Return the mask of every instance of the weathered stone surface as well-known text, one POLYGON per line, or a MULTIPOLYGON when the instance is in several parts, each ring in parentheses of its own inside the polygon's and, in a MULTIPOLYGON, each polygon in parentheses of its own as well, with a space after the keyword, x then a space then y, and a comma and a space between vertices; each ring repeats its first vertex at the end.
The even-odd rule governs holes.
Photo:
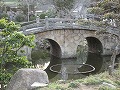
POLYGON ((46 72, 42 70, 36 69, 21 69, 17 71, 10 81, 10 83, 8 85, 6 90, 31 90, 32 87, 30 86, 35 82, 48 84, 46 83, 49 83, 48 77, 46 72))
POLYGON ((44 87, 48 85, 48 84, 36 82, 35 82, 30 86, 35 87, 44 87))
MULTIPOLYGON (((60 48, 61 52, 59 55, 61 54, 62 55, 61 58, 71 58, 76 56, 73 56, 77 54, 75 53, 76 54, 70 52, 76 52, 76 46, 81 45, 84 43, 83 41, 90 37, 92 38, 96 38, 102 45, 102 55, 110 55, 113 53, 110 51, 111 49, 111 45, 112 47, 115 43, 111 41, 115 41, 114 38, 109 38, 108 36, 110 35, 106 33, 107 34, 100 35, 102 34, 98 35, 97 35, 95 31, 91 29, 92 30, 82 29, 68 29, 62 28, 64 29, 57 29, 57 30, 55 29, 47 31, 39 32, 35 34, 36 36, 36 40, 38 40, 38 41, 42 39, 50 39, 56 42, 56 44, 58 44, 60 48), (104 37, 106 37, 107 35, 108 39, 109 40, 104 39, 104 37), (109 52, 108 50, 109 49, 109 52), (64 54, 65 53, 67 54, 64 54)), ((50 43, 53 47, 50 48, 58 48, 56 47, 55 47, 55 43, 50 42, 50 43)), ((93 45, 89 45, 90 47, 88 48, 92 48, 92 46, 93 45)), ((93 41, 94 42, 89 44, 92 44, 97 43, 93 41)), ((59 53, 57 52, 56 52, 54 53, 59 53)), ((53 56, 53 53, 52 54, 53 56)))

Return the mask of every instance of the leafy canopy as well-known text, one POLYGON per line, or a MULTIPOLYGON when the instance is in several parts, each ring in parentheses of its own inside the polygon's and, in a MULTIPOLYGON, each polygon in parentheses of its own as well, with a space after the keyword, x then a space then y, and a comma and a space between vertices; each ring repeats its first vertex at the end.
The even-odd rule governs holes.
POLYGON ((27 57, 20 54, 19 53, 24 53, 25 53, 25 51, 21 49, 24 46, 33 47, 35 46, 34 39, 35 38, 34 35, 29 35, 27 36, 23 34, 23 33, 19 31, 20 26, 15 24, 15 23, 11 21, 12 22, 8 22, 8 21, 4 19, 0 19, 0 73, 1 71, 0 76, 0 81, 3 86, 8 83, 8 82, 10 78, 18 69, 28 67, 29 64, 30 66, 30 62, 27 59, 27 57), (18 50, 19 52, 18 54, 18 50))

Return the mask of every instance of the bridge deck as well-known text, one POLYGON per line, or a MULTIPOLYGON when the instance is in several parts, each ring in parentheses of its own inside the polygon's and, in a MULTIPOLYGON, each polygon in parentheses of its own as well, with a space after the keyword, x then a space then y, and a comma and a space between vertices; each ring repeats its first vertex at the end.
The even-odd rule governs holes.
MULTIPOLYGON (((72 30, 76 29, 77 30, 93 30, 91 31, 95 30, 93 31, 107 30, 107 32, 111 32, 110 33, 119 35, 120 33, 119 29, 115 27, 107 26, 109 27, 101 26, 97 26, 91 22, 90 24, 90 20, 89 23, 85 24, 78 24, 78 20, 73 19, 69 19, 53 18, 45 18, 47 19, 42 19, 38 21, 31 23, 33 24, 26 25, 21 28, 21 31, 23 31, 23 33, 27 34, 31 34, 45 31, 54 30, 64 30, 68 29, 72 30)), ((88 21, 84 21, 87 22, 88 22, 88 21)))

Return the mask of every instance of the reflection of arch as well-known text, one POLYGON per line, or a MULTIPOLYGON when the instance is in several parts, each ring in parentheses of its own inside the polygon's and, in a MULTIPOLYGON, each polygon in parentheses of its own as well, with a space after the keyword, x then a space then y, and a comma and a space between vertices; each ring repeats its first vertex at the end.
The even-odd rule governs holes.
MULTIPOLYGON (((84 57, 84 61, 83 62, 87 64, 92 65, 94 68, 95 66, 95 71, 91 73, 94 73, 99 72, 102 67, 103 61, 101 54, 103 52, 103 48, 102 44, 97 38, 93 37, 88 37, 86 38, 87 42, 86 47, 87 47, 84 52, 83 50, 82 53, 85 52, 84 55, 85 53, 84 57), (88 49, 88 53, 86 52, 88 49)), ((82 71, 88 70, 90 69, 84 66, 80 67, 82 68, 79 68, 80 73, 82 71)), ((83 48, 81 47, 80 47, 78 48, 83 48)))
POLYGON ((87 40, 85 40, 87 39, 83 40, 81 44, 77 46, 77 53, 76 51, 77 55, 77 59, 81 65, 82 64, 85 63, 87 61, 88 49, 87 40))
MULTIPOLYGON (((49 79, 50 79, 56 76, 57 74, 50 71, 50 68, 52 65, 61 64, 61 59, 60 61, 61 56, 62 52, 61 54, 61 49, 59 44, 55 41, 51 39, 45 39, 48 40, 50 44, 50 48, 51 58, 49 66, 48 65, 47 69, 44 70, 47 72, 49 79)), ((61 67, 58 67, 55 69, 59 71, 61 67)))
POLYGON ((95 69, 94 73, 99 72, 100 68, 101 69, 103 62, 103 60, 101 54, 103 52, 103 48, 102 44, 97 38, 93 37, 87 37, 86 39, 88 43, 88 51, 89 51, 87 60, 86 64, 89 64, 95 67, 95 69))

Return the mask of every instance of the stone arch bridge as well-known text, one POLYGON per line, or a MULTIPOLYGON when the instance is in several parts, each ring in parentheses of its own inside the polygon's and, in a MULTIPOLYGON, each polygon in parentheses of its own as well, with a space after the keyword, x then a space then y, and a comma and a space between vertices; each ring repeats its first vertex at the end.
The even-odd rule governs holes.
MULTIPOLYGON (((107 28, 107 30, 108 32, 101 34, 96 34, 97 31, 104 30, 104 27, 98 27, 94 25, 90 24, 86 25, 82 25, 76 24, 76 20, 69 19, 50 19, 46 18, 46 19, 41 21, 38 23, 34 23, 29 25, 23 26, 21 30, 24 32, 22 33, 29 34, 34 33, 36 38, 35 42, 40 42, 40 41, 45 39, 49 41, 51 46, 51 54, 57 57, 62 58, 76 58, 76 52, 78 45, 84 45, 84 41, 86 40, 88 44, 88 50, 89 52, 98 53, 102 55, 110 55, 112 54, 111 50, 112 48, 115 44, 116 37, 113 35, 111 38, 111 33, 116 34, 120 34, 117 29, 118 28, 113 28, 111 27, 107 28)), ((95 67, 99 67, 97 65, 97 63, 95 67)))

